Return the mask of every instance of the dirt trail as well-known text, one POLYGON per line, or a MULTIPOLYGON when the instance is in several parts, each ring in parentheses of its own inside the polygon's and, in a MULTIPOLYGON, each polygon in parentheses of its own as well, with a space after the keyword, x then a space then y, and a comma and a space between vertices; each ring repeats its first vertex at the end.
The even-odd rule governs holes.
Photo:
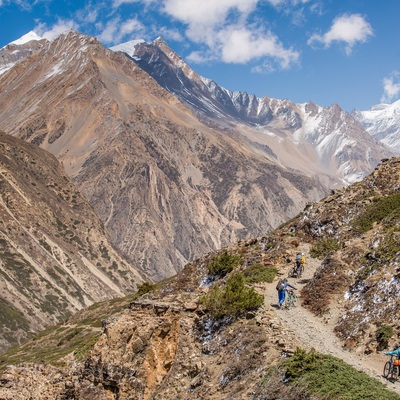
MULTIPOLYGON (((266 285, 264 294, 265 298, 265 306, 267 310, 274 312, 283 325, 285 330, 296 335, 303 348, 308 349, 313 348, 319 352, 337 357, 356 368, 379 380, 385 384, 387 388, 400 394, 400 381, 392 383, 382 377, 384 363, 389 359, 383 354, 372 354, 367 356, 343 349, 340 341, 333 332, 337 317, 334 312, 339 310, 333 310, 329 318, 320 318, 301 306, 301 298, 297 301, 297 306, 291 309, 277 309, 277 292, 275 288, 276 282, 266 285)), ((289 283, 298 288, 296 294, 300 295, 300 290, 312 276, 321 263, 318 259, 307 258, 307 262, 304 274, 301 279, 292 278, 288 278, 289 283)), ((283 277, 287 277, 289 270, 292 266, 286 266, 279 270, 283 277)))

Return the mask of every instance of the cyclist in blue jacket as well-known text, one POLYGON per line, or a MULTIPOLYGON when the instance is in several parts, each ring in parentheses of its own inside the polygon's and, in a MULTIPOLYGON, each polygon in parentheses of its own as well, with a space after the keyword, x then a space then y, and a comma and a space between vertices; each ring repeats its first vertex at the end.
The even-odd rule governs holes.
MULTIPOLYGON (((394 356, 398 359, 397 360, 393 360, 393 363, 391 362, 390 361, 389 368, 387 371, 387 375, 385 375, 386 371, 386 364, 385 367, 384 372, 384 376, 387 377, 391 374, 393 378, 394 373, 400 376, 400 369, 398 365, 400 358, 400 344, 397 344, 394 349, 393 351, 387 352, 385 354, 390 356, 394 356)), ((389 362, 385 363, 388 364, 389 362)))
POLYGON ((394 350, 389 352, 385 352, 385 355, 396 355, 398 360, 400 360, 400 344, 397 344, 394 349, 394 350))

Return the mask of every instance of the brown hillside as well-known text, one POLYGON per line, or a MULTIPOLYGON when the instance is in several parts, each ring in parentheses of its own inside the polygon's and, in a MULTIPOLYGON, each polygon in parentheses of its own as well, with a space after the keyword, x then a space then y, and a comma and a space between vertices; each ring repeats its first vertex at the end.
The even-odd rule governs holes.
MULTIPOLYGON (((268 236, 241 242, 208 255, 188 265, 174 278, 155 286, 143 285, 149 293, 129 297, 113 303, 98 304, 2 358, 1 363, 34 362, 38 354, 53 364, 24 364, 20 367, 8 367, 1 380, 0 394, 6 399, 17 399, 37 387, 32 399, 68 398, 97 399, 189 399, 274 399, 279 392, 287 400, 311 398, 305 386, 292 386, 284 377, 272 374, 270 368, 295 353, 296 347, 316 350, 342 360, 373 378, 369 391, 380 390, 382 383, 395 392, 381 392, 376 398, 399 399, 399 385, 381 377, 385 357, 383 351, 399 340, 397 320, 399 307, 397 253, 396 242, 387 239, 396 235, 399 219, 396 203, 400 172, 400 159, 386 160, 363 182, 333 193, 322 201, 308 205, 301 214, 268 236), (220 310, 240 305, 232 294, 241 291, 240 281, 232 279, 240 272, 247 278, 247 286, 265 297, 262 306, 254 309, 249 306, 237 314, 227 314, 222 318, 213 318, 203 296, 214 293, 214 300, 219 302, 218 289, 231 299, 228 304, 221 302, 220 310), (277 309, 276 282, 278 278, 290 275, 295 253, 300 250, 306 253, 307 261, 304 276, 299 279, 289 276, 289 281, 298 288, 299 302, 293 309, 277 309), (376 332, 383 325, 395 328, 386 345, 377 339, 376 332), (231 262, 236 266, 224 276, 208 274, 210 267, 221 270, 231 262), (50 349, 56 346, 65 357, 54 358, 54 351, 46 355, 43 351, 44 346, 50 349), (257 274, 275 268, 270 278, 261 279, 257 274), (78 341, 71 344, 74 333, 78 341)), ((353 384, 359 388, 369 385, 349 371, 343 391, 353 384)), ((320 400, 327 396, 315 394, 313 398, 320 400)))
POLYGON ((35 146, 0 132, 0 285, 1 289, 0 296, 1 307, 0 314, 0 350, 4 349, 47 327, 65 319, 70 315, 94 302, 121 296, 134 291, 143 278, 139 271, 120 256, 111 245, 103 225, 90 206, 71 182, 54 156, 35 146))

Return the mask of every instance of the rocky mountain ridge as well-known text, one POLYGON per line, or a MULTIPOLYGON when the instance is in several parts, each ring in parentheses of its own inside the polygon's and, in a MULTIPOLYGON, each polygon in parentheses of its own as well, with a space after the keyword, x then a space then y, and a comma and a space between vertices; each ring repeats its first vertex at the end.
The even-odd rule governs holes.
MULTIPOLYGON (((390 151, 372 138, 360 123, 336 104, 329 107, 321 107, 311 102, 303 104, 295 104, 289 100, 274 99, 267 97, 258 98, 245 92, 234 92, 221 87, 215 82, 199 75, 174 52, 162 38, 157 38, 153 43, 135 42, 130 46, 126 43, 123 49, 140 67, 151 75, 163 87, 176 96, 201 119, 212 126, 234 127, 248 140, 260 149, 264 148, 268 154, 285 166, 298 170, 308 176, 319 176, 323 184, 329 187, 340 186, 358 181, 372 170, 380 159, 390 155, 390 151)), ((123 47, 117 46, 112 50, 119 50, 123 47)))
MULTIPOLYGON (((255 400, 281 398, 288 400, 312 398, 320 400, 338 392, 310 392, 306 379, 295 385, 281 363, 286 358, 297 357, 296 346, 310 348, 321 344, 305 338, 315 338, 315 330, 321 329, 319 340, 325 349, 334 347, 334 353, 375 378, 367 392, 376 398, 399 399, 399 387, 381 378, 381 369, 386 360, 382 352, 400 339, 397 317, 399 302, 398 226, 400 222, 398 207, 383 207, 389 200, 398 203, 400 180, 400 158, 383 161, 364 181, 333 192, 321 201, 310 204, 296 217, 269 235, 241 242, 205 256, 187 265, 175 278, 148 289, 147 293, 122 299, 119 312, 110 312, 106 302, 81 313, 34 342, 29 342, 18 351, 0 359, 1 363, 23 361, 27 354, 65 342, 62 335, 91 327, 94 332, 85 343, 75 344, 68 354, 53 360, 59 366, 27 364, 7 368, 0 381, 0 392, 4 399, 19 399, 19 395, 30 390, 34 399, 76 397, 82 399, 122 399, 135 398, 192 399, 247 398, 255 400), (264 302, 260 308, 245 311, 238 315, 212 318, 203 299, 206 294, 228 287, 231 278, 240 275, 247 277, 246 285, 264 296, 264 302), (300 289, 300 304, 293 310, 277 310, 275 286, 277 279, 289 275, 289 280, 300 289), (241 260, 226 276, 210 274, 210 266, 227 255, 241 260), (307 262, 304 277, 297 279, 290 275, 295 253, 300 250, 306 252, 307 262), (254 279, 254 272, 276 271, 272 278, 254 279), (378 333, 382 327, 393 328, 393 332, 382 342, 378 333), (384 382, 393 392, 375 392, 384 382), (105 315, 101 329, 95 320, 105 315), (280 364, 279 375, 273 373, 275 364, 280 364), (301 322, 301 335, 293 325, 301 322), (306 308, 315 314, 309 319, 306 308)), ((358 389, 367 385, 349 371, 343 387, 338 386, 330 388, 348 394, 350 380, 358 389)), ((360 399, 362 394, 350 386, 349 398, 360 399)), ((332 367, 336 378, 343 366, 332 367)), ((312 366, 308 360, 307 368, 302 368, 302 373, 312 366)))
MULTIPOLYGON (((351 116, 335 104, 329 107, 320 107, 311 102, 303 104, 295 104, 288 100, 271 99, 267 97, 258 98, 245 92, 233 92, 220 86, 215 82, 199 75, 159 37, 153 43, 147 43, 142 40, 135 40, 112 47, 112 51, 122 51, 134 60, 137 65, 147 72, 163 87, 176 96, 203 121, 215 126, 239 128, 239 132, 244 135, 244 139, 250 140, 258 147, 265 150, 283 165, 299 170, 309 176, 313 174, 320 176, 324 184, 330 187, 354 182, 367 175, 380 159, 398 152, 395 141, 389 138, 384 141, 385 131, 392 132, 399 123, 391 118, 382 118, 375 112, 363 121, 361 117, 369 112, 355 111, 351 116), (371 135, 387 147, 381 148, 371 139, 371 135), (286 138, 284 147, 276 138, 286 138), (379 127, 374 130, 367 128, 374 124, 379 127), (380 136, 373 133, 379 128, 380 136), (250 126, 261 128, 254 130, 250 126), (331 161, 326 166, 326 159, 331 161), (304 161, 304 153, 308 155, 304 161), (282 148, 289 148, 282 152, 282 148), (311 163, 307 162, 311 157, 311 163)), ((38 40, 27 41, 30 36, 26 35, 23 46, 32 46, 31 52, 37 47, 38 40)), ((27 55, 23 52, 14 52, 22 59, 27 55)), ((2 54, 5 48, 0 51, 0 58, 8 57, 2 54)), ((396 110, 395 103, 391 108, 396 110)))

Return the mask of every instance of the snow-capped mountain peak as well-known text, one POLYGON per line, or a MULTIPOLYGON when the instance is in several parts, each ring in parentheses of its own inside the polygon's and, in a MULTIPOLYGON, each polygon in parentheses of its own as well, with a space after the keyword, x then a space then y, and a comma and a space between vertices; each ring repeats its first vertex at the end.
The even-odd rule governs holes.
POLYGON ((5 46, 0 49, 0 75, 1 75, 10 69, 20 60, 31 54, 44 46, 47 41, 46 39, 42 38, 33 31, 31 31, 26 34, 5 46))
POLYGON ((391 104, 379 104, 370 108, 368 111, 354 111, 353 115, 376 140, 378 140, 387 146, 400 153, 400 99, 391 104))
POLYGON ((145 42, 143 39, 135 39, 137 40, 133 40, 126 42, 110 47, 110 50, 115 51, 113 52, 120 51, 121 51, 127 54, 132 57, 135 53, 135 47, 139 44, 145 42))
POLYGON ((15 39, 17 40, 11 42, 10 44, 21 45, 29 42, 34 40, 37 41, 38 41, 44 38, 41 37, 33 31, 31 31, 29 32, 18 39, 15 39))

